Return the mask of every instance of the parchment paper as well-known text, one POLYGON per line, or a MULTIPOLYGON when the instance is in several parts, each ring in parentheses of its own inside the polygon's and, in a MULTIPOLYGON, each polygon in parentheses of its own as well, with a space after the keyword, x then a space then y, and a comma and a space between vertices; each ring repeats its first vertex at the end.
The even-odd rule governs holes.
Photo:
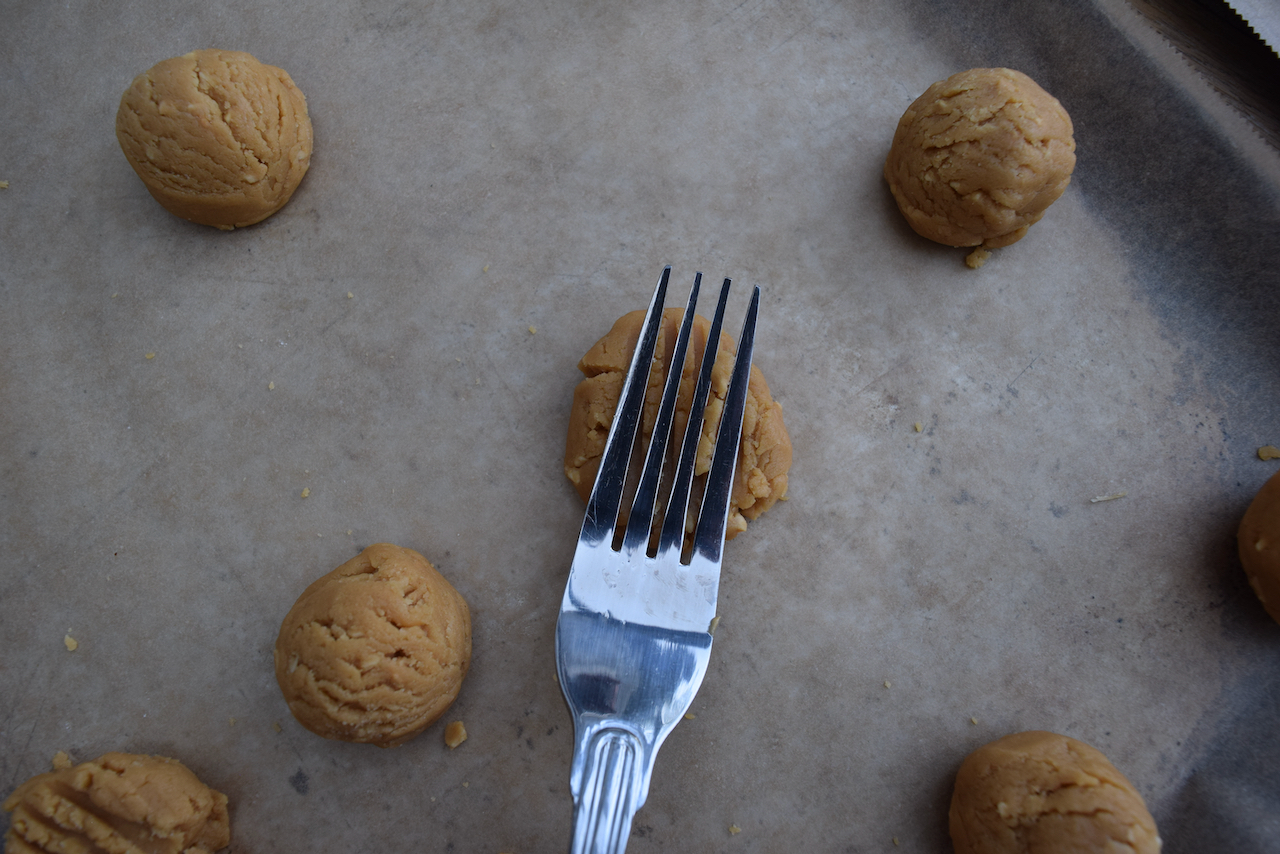
POLYGON ((7 2, 0 47, 0 433, 5 451, 0 479, 0 787, 6 793, 66 749, 79 762, 113 749, 176 756, 231 799, 234 851, 558 852, 568 846, 571 722, 554 677, 553 627, 583 507, 562 474, 563 435, 579 357, 618 315, 644 304, 664 264, 674 265, 675 302, 698 270, 739 283, 729 316, 740 319, 751 284, 764 290, 756 360, 783 405, 796 452, 789 497, 727 547, 712 665, 692 710, 663 748, 628 851, 944 851, 952 774, 969 750, 1013 731, 1048 728, 1098 746, 1143 792, 1171 852, 1280 851, 1280 632, 1249 590, 1235 556, 1235 526, 1253 494, 1275 470, 1255 449, 1280 442, 1279 161, 1119 0, 1027 4, 758 0, 700 3, 296 2, 66 4, 7 2), (475 623, 473 669, 446 720, 394 751, 320 740, 292 720, 272 677, 271 648, 283 614, 308 582, 379 540, 423 551, 469 600, 475 623), (203 47, 238 48, 288 70, 308 98, 317 141, 311 169, 289 206, 263 224, 228 234, 175 219, 152 201, 123 158, 112 132, 119 97, 134 76, 161 59, 203 47), (897 118, 929 84, 965 67, 1018 67, 1059 98, 1074 118, 1079 160, 1072 186, 1025 238, 973 272, 956 251, 917 238, 897 212, 880 173, 897 118), (443 723, 460 718, 471 738, 452 752, 442 744, 443 723))

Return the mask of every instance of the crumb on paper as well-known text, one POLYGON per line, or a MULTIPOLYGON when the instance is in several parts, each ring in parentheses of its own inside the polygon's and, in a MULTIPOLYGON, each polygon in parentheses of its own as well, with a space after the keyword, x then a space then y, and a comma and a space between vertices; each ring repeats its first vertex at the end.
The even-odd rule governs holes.
POLYGON ((735 824, 731 824, 728 829, 728 830, 731 835, 735 835, 741 832, 743 830, 735 824))
POLYGON ((900 844, 898 837, 894 836, 892 840, 894 846, 899 846, 900 844))
POLYGON ((696 715, 690 712, 686 712, 683 716, 684 719, 689 720, 696 720, 696 715))
POLYGON ((145 354, 144 359, 151 360, 155 358, 156 354, 155 352, 149 352, 145 354))
POLYGON ((64 635, 64 644, 67 650, 73 652, 78 649, 79 643, 68 634, 64 635))
POLYGON ((304 487, 301 491, 301 497, 305 499, 309 497, 310 493, 309 487, 304 487))
POLYGON ((888 679, 883 682, 883 687, 887 689, 891 688, 891 683, 888 679))
POLYGON ((535 334, 537 333, 537 329, 535 326, 531 325, 527 328, 530 334, 535 334))
POLYGON ((237 721, 236 717, 231 716, 233 717, 229 717, 229 726, 234 727, 237 721))
POLYGON ((450 749, 454 749, 467 740, 467 732, 464 723, 460 720, 449 723, 444 732, 444 742, 450 749))
POLYGON ((1265 461, 1276 459, 1280 459, 1280 449, 1272 445, 1266 445, 1259 448, 1257 452, 1258 458, 1265 461))
POLYGON ((976 718, 971 716, 969 719, 970 723, 975 726, 978 724, 978 720, 976 718))
POLYGON ((720 621, 720 616, 716 614, 711 620, 708 627, 708 633, 713 635, 717 628, 720 621))
POLYGON ((119 292, 118 292, 111 294, 111 299, 115 299, 119 296, 119 292))
POLYGON ((991 252, 981 247, 978 247, 968 254, 965 259, 965 264, 971 269, 980 269, 987 261, 991 256, 991 252))
POLYGON ((353 292, 348 291, 346 295, 348 299, 353 299, 353 292))
POLYGON ((918 433, 922 432, 923 427, 922 423, 918 421, 914 423, 914 432, 918 433))
POLYGON ((482 269, 482 273, 487 273, 489 270, 489 266, 487 263, 482 269))
POLYGON ((282 727, 279 721, 275 721, 272 725, 273 730, 277 733, 282 733, 282 727))
POLYGON ((274 382, 270 381, 268 384, 268 390, 274 390, 275 386, 274 382))
POLYGON ((64 751, 57 751, 52 759, 52 767, 56 770, 65 770, 71 768, 73 763, 69 754, 64 751))
POLYGON ((9 189, 9 182, 6 180, 0 180, 0 189, 9 189))
POLYGON ((1127 496, 1127 492, 1121 492, 1117 493, 1097 496, 1090 499, 1090 503, 1095 503, 1116 500, 1127 496))
POLYGON ((469 781, 465 781, 461 784, 463 788, 469 788, 469 781))

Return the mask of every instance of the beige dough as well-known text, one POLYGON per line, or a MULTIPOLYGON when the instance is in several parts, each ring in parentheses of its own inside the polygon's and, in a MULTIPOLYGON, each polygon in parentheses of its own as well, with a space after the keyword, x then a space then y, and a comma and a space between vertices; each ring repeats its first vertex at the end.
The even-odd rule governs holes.
POLYGON ((1075 162, 1072 122, 1060 103, 1022 72, 1001 68, 978 68, 960 72, 929 87, 907 110, 899 122, 883 172, 901 212, 917 234, 950 246, 1004 247, 1018 241, 1068 186, 1075 162))
POLYGON ((419 552, 389 544, 376 544, 306 588, 284 619, 274 650, 275 676, 292 713, 307 729, 327 738, 386 746, 402 743, 435 722, 455 700, 468 669, 471 655, 471 624, 467 602, 419 552))
POLYGON ((285 205, 308 169, 312 150, 312 129, 305 98, 287 73, 240 51, 201 50, 163 61, 137 77, 123 95, 116 118, 116 134, 124 154, 154 198, 169 211, 186 220, 227 229, 250 225, 264 220, 285 205))
POLYGON ((1010 735, 979 748, 965 759, 957 775, 950 808, 949 823, 955 854, 1065 854, 1079 852, 1107 852, 1111 854, 1155 854, 1162 847, 1154 822, 1138 792, 1101 752, 1079 741, 1049 732, 1033 731, 1010 735))
MULTIPOLYGON (((589 498, 625 378, 646 312, 639 310, 623 316, 584 356, 577 367, 586 376, 575 389, 566 443, 564 471, 584 501, 589 498)), ((726 534, 730 539, 747 528, 747 520, 754 520, 786 495, 793 450, 780 405, 774 401, 762 373, 752 364, 739 455, 726 534)), ((714 367, 704 426, 695 466, 695 474, 708 472, 718 423, 730 379, 736 347, 729 336, 722 334, 714 367)), ((650 373, 641 431, 646 441, 652 433, 662 390, 683 313, 679 307, 665 309, 662 330, 655 348, 655 364, 650 373)), ((675 436, 682 436, 687 421, 697 373, 710 331, 710 321, 700 316, 695 317, 675 419, 675 436)))
POLYGON ((1240 559, 1252 587, 1270 616, 1280 623, 1280 471, 1265 483, 1248 508, 1238 529, 1238 547, 1240 559))
POLYGON ((3 803, 3 810, 12 813, 10 828, 5 837, 5 854, 28 854, 32 852, 147 851, 156 854, 210 854, 229 845, 230 835, 226 796, 204 785, 192 772, 176 760, 160 756, 109 753, 96 760, 71 767, 68 762, 54 764, 60 769, 37 776, 20 785, 3 803))

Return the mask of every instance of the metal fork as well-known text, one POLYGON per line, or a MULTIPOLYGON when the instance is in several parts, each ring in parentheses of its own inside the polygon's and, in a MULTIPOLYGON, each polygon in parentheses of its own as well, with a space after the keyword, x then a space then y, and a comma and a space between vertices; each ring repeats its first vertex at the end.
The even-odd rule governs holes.
POLYGON ((574 807, 572 854, 624 851, 634 815, 647 798, 654 761, 659 747, 688 709, 706 673, 712 641, 721 561, 733 474, 736 467, 759 302, 759 288, 754 289, 744 323, 691 549, 685 550, 685 526, 697 447, 730 284, 725 278, 713 321, 654 554, 649 554, 662 471, 701 280, 698 272, 685 310, 651 440, 629 512, 619 517, 671 271, 668 265, 655 288, 622 391, 584 519, 557 624, 556 643, 558 677, 574 719, 575 745, 570 778, 574 807), (618 525, 626 525, 620 549, 613 548, 618 525))

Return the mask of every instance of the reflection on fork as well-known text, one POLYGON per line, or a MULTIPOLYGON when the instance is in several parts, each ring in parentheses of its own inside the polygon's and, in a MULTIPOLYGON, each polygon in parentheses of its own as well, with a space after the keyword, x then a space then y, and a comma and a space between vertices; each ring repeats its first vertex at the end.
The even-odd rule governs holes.
POLYGON ((558 675, 575 722, 575 746, 570 779, 574 805, 574 834, 571 852, 624 852, 634 814, 646 800, 656 752, 689 707, 705 675, 710 653, 726 521, 746 399, 760 291, 754 289, 746 315, 691 546, 686 547, 686 529, 696 452, 731 281, 725 278, 697 378, 690 415, 668 485, 663 483, 668 443, 701 280, 697 273, 684 314, 648 449, 641 450, 644 461, 629 507, 622 506, 671 271, 665 268, 655 288, 623 388, 581 530, 557 624, 556 641, 558 675), (614 549, 618 527, 625 526, 619 549, 614 549), (658 513, 659 495, 667 495, 664 512, 658 513))

